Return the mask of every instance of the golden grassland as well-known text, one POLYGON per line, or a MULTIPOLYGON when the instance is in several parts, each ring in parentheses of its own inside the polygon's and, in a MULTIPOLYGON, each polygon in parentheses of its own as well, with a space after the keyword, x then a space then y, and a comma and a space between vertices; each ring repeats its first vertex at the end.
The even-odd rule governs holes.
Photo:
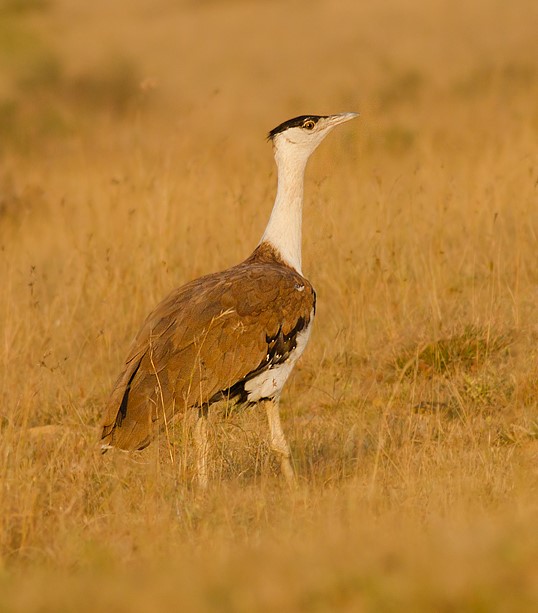
POLYGON ((457 3, 386 0, 366 6, 353 2, 118 2, 18 1, 0 3, 0 322, 0 611, 148 611, 153 610, 278 611, 515 611, 534 610, 538 599, 538 237, 538 9, 535 1, 457 3), (312 339, 283 396, 282 413, 300 483, 296 492, 284 487, 268 449, 264 416, 252 411, 212 416, 212 486, 203 494, 195 490, 189 420, 176 422, 170 440, 128 457, 96 451, 97 428, 104 403, 132 337, 146 314, 173 286, 246 258, 260 237, 272 205, 276 174, 264 132, 295 114, 361 111, 360 119, 339 129, 318 149, 308 168, 304 228, 304 269, 318 291, 318 313, 312 339))

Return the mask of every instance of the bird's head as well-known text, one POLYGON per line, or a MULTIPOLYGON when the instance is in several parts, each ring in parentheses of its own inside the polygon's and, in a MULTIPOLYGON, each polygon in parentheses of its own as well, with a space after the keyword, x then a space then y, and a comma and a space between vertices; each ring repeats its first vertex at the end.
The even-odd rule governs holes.
POLYGON ((273 144, 277 159, 281 156, 288 158, 302 158, 306 161, 311 154, 334 127, 356 117, 357 113, 343 113, 327 116, 307 115, 299 116, 284 122, 269 132, 268 138, 273 144))

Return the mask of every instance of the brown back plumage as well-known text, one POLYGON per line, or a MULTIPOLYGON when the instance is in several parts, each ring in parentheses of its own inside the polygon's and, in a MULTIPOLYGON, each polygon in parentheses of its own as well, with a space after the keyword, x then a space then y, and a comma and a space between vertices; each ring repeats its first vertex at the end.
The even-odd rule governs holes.
POLYGON ((297 272, 282 262, 271 246, 263 242, 247 260, 232 268, 197 279, 175 290, 165 298, 147 318, 131 347, 124 368, 113 389, 103 422, 102 443, 128 450, 141 449, 149 443, 155 431, 176 414, 192 407, 207 406, 222 398, 245 401, 244 384, 262 371, 284 361, 293 349, 296 335, 308 326, 315 306, 315 294, 311 284, 297 272))

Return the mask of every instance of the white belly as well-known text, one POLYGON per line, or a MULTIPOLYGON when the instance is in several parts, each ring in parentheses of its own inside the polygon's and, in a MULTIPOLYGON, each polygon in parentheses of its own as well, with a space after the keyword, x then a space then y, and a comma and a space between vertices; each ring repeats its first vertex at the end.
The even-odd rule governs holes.
POLYGON ((270 368, 245 383, 244 388, 248 394, 247 398, 248 402, 256 402, 263 398, 268 398, 279 397, 283 387, 291 372, 296 362, 302 354, 305 348, 310 336, 313 320, 312 315, 309 325, 301 332, 297 336, 297 343, 295 348, 286 361, 270 368))

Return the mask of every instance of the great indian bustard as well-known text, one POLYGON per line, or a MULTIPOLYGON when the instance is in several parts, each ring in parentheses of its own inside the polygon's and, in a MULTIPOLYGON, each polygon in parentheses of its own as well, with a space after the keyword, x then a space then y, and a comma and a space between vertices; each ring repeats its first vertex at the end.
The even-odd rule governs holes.
POLYGON ((267 227, 256 249, 245 261, 229 269, 199 278, 175 290, 163 300, 147 318, 133 343, 108 403, 102 429, 102 448, 116 447, 125 450, 141 450, 149 444, 154 434, 176 414, 198 410, 198 419, 195 431, 199 485, 207 485, 207 408, 214 403, 222 400, 250 404, 265 404, 269 424, 271 449, 280 455, 282 473, 290 483, 294 480, 289 447, 281 426, 279 411, 279 400, 283 386, 308 341, 315 311, 316 296, 312 285, 303 277, 301 267, 301 233, 304 175, 308 157, 334 127, 355 117, 355 112, 327 116, 300 116, 282 123, 269 133, 278 169, 278 184, 275 202, 267 227))

